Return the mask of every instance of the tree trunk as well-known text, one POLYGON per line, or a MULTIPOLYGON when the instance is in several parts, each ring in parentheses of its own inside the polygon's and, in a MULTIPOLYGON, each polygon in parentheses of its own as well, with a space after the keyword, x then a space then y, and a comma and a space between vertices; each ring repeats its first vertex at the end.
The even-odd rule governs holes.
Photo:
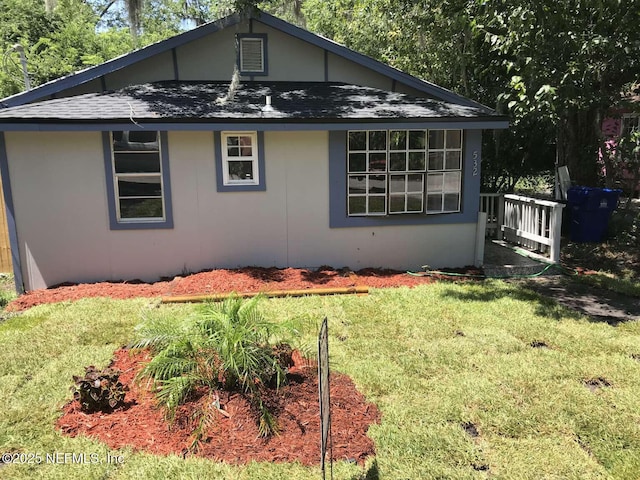
POLYGON ((603 167, 604 184, 606 188, 613 188, 615 180, 615 166, 611 156, 612 154, 607 147, 606 142, 607 138, 602 130, 602 123, 604 115, 603 109, 597 109, 593 126, 595 135, 598 141, 598 147, 597 158, 601 160, 601 167, 603 167))
POLYGON ((558 122, 557 142, 558 156, 558 166, 567 164, 572 183, 577 185, 590 186, 597 186, 599 182, 597 162, 597 139, 593 127, 596 113, 595 109, 589 110, 579 110, 575 108, 570 108, 562 114, 558 122))

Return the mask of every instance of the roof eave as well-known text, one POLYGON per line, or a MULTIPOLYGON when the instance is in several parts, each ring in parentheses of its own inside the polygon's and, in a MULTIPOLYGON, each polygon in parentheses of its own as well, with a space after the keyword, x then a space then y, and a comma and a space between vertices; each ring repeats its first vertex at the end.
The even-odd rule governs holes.
MULTIPOLYGON (((289 129, 295 130, 298 125, 302 130, 317 129, 325 130, 350 128, 356 125, 402 125, 406 126, 417 125, 455 125, 459 128, 470 127, 474 129, 505 129, 509 127, 508 118, 501 116, 481 117, 385 118, 353 118, 349 119, 339 118, 320 119, 314 118, 305 119, 295 118, 221 118, 217 119, 205 118, 161 118, 137 119, 133 124, 130 118, 85 120, 35 119, 0 119, 0 131, 56 131, 93 130, 128 129, 132 130, 152 127, 157 129, 178 130, 218 130, 220 126, 239 125, 255 127, 268 130, 285 126, 289 129)), ((442 126, 437 128, 446 128, 442 126)))

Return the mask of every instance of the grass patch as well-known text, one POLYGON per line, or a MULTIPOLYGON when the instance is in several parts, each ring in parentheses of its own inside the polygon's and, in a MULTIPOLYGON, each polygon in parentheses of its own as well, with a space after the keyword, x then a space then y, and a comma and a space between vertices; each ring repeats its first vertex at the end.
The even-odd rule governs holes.
POLYGON ((11 301, 16 298, 17 294, 16 294, 14 278, 11 274, 2 273, 0 276, 0 309, 4 309, 7 305, 11 301))
MULTIPOLYGON (((584 318, 520 287, 497 281, 469 284, 439 283, 423 287, 375 290, 368 296, 340 296, 266 300, 263 305, 266 318, 278 321, 305 318, 311 325, 302 332, 303 340, 314 343, 315 327, 325 315, 329 318, 331 367, 351 376, 360 390, 382 410, 382 421, 368 432, 376 443, 377 455, 364 469, 342 461, 334 467, 335 479, 396 478, 564 478, 635 478, 640 470, 640 418, 636 404, 640 394, 640 322, 628 322, 615 327, 584 318)), ((124 450, 115 453, 91 438, 65 438, 52 428, 63 404, 71 398, 71 376, 81 374, 85 365, 106 366, 114 350, 134 339, 134 325, 154 316, 188 317, 196 308, 189 305, 150 307, 148 300, 119 301, 94 299, 33 308, 0 324, 0 347, 3 352, 0 374, 0 452, 75 452, 122 455, 125 462, 117 465, 0 465, 1 478, 92 478, 131 479, 136 478, 297 479, 319 478, 319 469, 293 464, 254 463, 244 466, 232 466, 197 458, 161 457, 124 450)))

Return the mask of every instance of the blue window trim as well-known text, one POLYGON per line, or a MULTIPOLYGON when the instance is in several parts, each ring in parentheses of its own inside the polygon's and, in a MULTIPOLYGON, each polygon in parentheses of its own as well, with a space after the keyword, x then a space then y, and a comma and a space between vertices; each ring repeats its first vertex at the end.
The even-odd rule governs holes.
POLYGON ((237 46, 237 56, 236 61, 237 65, 240 75, 245 76, 268 76, 268 51, 267 34, 255 33, 249 33, 245 34, 236 34, 237 46), (263 65, 264 69, 261 71, 252 71, 248 72, 241 69, 240 54, 240 44, 242 39, 248 39, 261 39, 263 48, 263 65))
MULTIPOLYGON (((266 191, 266 177, 265 164, 264 141, 264 131, 257 131, 259 183, 256 185, 224 185, 223 178, 223 167, 222 152, 221 131, 213 131, 214 139, 216 178, 217 192, 237 192, 260 191, 266 191)), ((230 132, 237 131, 247 131, 247 129, 237 129, 235 130, 229 130, 230 132)))
POLYGON ((112 161, 112 149, 110 132, 104 131, 102 135, 103 142, 104 162, 109 216, 110 230, 136 230, 159 229, 173 229, 172 201, 168 151, 167 131, 160 131, 161 157, 161 162, 165 219, 161 221, 152 221, 154 220, 134 222, 129 221, 125 222, 118 222, 117 218, 114 179, 112 161))
POLYGON ((481 130, 464 130, 462 191, 461 211, 456 213, 426 214, 397 214, 382 216, 360 216, 350 217, 347 213, 347 167, 346 163, 347 131, 329 131, 329 181, 330 197, 329 202, 330 228, 366 227, 445 224, 477 223, 480 193, 481 132, 481 130))
POLYGON ((22 275, 22 268, 17 231, 11 184, 4 132, 0 131, 0 174, 2 182, 8 231, 9 235, 15 286, 17 292, 21 294, 25 292, 24 283, 22 275))

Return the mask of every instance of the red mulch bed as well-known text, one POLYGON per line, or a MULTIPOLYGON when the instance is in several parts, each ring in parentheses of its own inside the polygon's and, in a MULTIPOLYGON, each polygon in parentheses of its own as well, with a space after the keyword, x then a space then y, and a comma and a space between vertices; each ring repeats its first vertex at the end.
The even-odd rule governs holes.
MULTIPOLYGON (((193 426, 190 416, 208 396, 193 399, 179 409, 175 423, 166 422, 162 409, 157 408, 153 394, 142 384, 133 383, 133 378, 150 358, 146 351, 138 352, 123 349, 116 351, 112 367, 121 370, 120 381, 129 387, 125 400, 125 406, 108 413, 83 413, 77 401, 72 401, 63 408, 64 414, 57 422, 57 427, 65 434, 72 436, 85 435, 97 438, 115 449, 126 446, 156 454, 196 455, 234 464, 242 464, 252 461, 289 462, 298 461, 305 465, 318 465, 320 458, 320 431, 317 376, 314 366, 296 364, 291 370, 291 381, 277 392, 273 391, 264 399, 277 415, 280 434, 267 439, 259 438, 256 420, 246 400, 239 394, 220 393, 220 405, 230 416, 218 415, 214 425, 195 453, 189 451, 193 426)), ((379 423, 380 413, 375 405, 367 402, 346 375, 332 374, 330 382, 332 413, 333 454, 334 460, 351 460, 363 464, 366 458, 374 454, 374 444, 366 434, 370 424, 379 423)))
MULTIPOLYGON (((368 268, 355 272, 345 269, 337 270, 330 267, 323 267, 317 270, 248 267, 234 270, 221 269, 206 271, 185 276, 179 276, 154 283, 145 283, 140 281, 118 282, 105 282, 89 284, 65 284, 47 289, 31 291, 19 297, 8 305, 7 311, 19 311, 44 303, 51 303, 90 297, 108 297, 118 299, 141 297, 149 297, 216 294, 233 292, 242 293, 265 292, 272 290, 282 290, 363 286, 377 288, 404 286, 413 286, 432 282, 439 278, 449 278, 436 276, 412 276, 400 271, 368 268)), ((474 274, 483 273, 479 270, 471 267, 462 269, 451 269, 450 272, 474 274)), ((455 279, 462 280, 463 276, 455 279)))

